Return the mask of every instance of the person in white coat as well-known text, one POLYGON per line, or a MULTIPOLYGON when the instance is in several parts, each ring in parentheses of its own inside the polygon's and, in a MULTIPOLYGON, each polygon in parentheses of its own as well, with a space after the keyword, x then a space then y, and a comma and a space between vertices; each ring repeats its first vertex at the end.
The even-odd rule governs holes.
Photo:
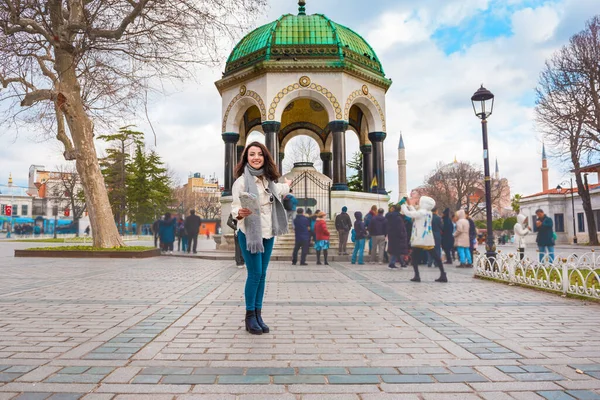
POLYGON ((259 142, 252 142, 245 148, 240 161, 235 170, 237 178, 232 187, 232 197, 231 214, 237 221, 238 239, 247 270, 247 277, 244 291, 246 307, 245 325, 248 332, 257 335, 270 332, 269 328, 262 319, 262 310, 266 281, 267 272, 276 236, 285 235, 288 230, 287 214, 281 199, 290 191, 291 180, 286 179, 284 183, 275 183, 280 176, 276 165, 266 147, 259 142), (243 206, 242 196, 245 200, 243 206))
POLYGON ((448 282, 440 256, 435 250, 435 242, 432 230, 432 210, 435 206, 435 200, 430 197, 422 196, 419 202, 419 207, 417 211, 412 205, 402 204, 401 209, 403 214, 413 219, 412 229, 410 241, 412 249, 412 263, 415 275, 410 281, 417 282, 421 281, 418 267, 419 261, 422 257, 422 252, 428 252, 432 257, 436 265, 440 270, 440 276, 435 282, 448 282))
POLYGON ((525 242, 525 236, 532 232, 530 230, 527 226, 527 216, 520 214, 517 217, 517 222, 514 227, 515 241, 517 245, 517 251, 519 255, 519 260, 523 260, 526 245, 525 242))

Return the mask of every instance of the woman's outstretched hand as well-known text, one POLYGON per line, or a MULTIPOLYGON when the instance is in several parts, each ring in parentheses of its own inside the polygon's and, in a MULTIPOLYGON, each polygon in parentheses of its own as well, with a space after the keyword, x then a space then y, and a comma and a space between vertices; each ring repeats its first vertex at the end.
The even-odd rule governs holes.
POLYGON ((287 184, 291 189, 292 180, 291 180, 287 178, 285 178, 285 184, 287 184))

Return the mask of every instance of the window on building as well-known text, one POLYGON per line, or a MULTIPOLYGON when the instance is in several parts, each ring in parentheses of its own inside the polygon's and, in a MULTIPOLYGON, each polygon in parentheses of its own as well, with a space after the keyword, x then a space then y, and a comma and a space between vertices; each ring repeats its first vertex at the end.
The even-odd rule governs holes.
POLYGON ((564 227, 564 214, 560 213, 561 214, 555 214, 554 217, 555 232, 565 232, 564 227))
POLYGON ((578 213, 577 216, 577 220, 578 232, 585 232, 585 222, 584 213, 578 213))
POLYGON ((28 215, 28 205, 22 205, 21 208, 21 215, 26 216, 28 215))
POLYGON ((18 212, 18 205, 14 204, 13 204, 12 208, 14 217, 19 215, 18 212))

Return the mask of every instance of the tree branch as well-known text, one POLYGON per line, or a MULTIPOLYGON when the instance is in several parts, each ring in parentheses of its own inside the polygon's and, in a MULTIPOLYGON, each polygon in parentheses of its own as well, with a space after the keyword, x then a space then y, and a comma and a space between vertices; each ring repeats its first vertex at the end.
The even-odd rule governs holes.
POLYGON ((48 100, 55 101, 57 97, 57 93, 54 91, 46 89, 40 89, 42 90, 37 90, 26 94, 21 102, 21 106, 25 107, 34 105, 39 102, 48 100))

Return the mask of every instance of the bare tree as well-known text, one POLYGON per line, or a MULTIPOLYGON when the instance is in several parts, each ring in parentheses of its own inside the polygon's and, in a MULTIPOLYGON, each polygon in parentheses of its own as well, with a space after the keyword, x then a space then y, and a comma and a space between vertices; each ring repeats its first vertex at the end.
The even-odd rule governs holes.
POLYGON ((545 67, 540 76, 536 93, 537 98, 536 117, 539 126, 544 135, 545 141, 551 145, 554 155, 573 170, 588 226, 590 244, 598 245, 597 227, 592 208, 589 187, 585 184, 582 174, 582 163, 598 155, 600 124, 600 41, 597 36, 600 29, 600 19, 596 17, 588 22, 586 30, 572 37, 569 43, 558 51, 546 62, 545 67), (596 57, 593 62, 590 57, 596 57))
POLYGON ((320 170, 322 166, 322 162, 320 156, 320 149, 317 143, 312 138, 301 136, 293 138, 288 144, 290 151, 286 153, 283 165, 283 170, 288 173, 293 167, 295 163, 302 162, 309 162, 313 163, 316 169, 320 170))
POLYGON ((220 193, 201 193, 196 196, 194 204, 198 214, 202 219, 212 220, 221 218, 221 212, 220 193))
MULTIPOLYGON (((425 180, 425 185, 420 192, 429 196, 435 199, 438 208, 456 210, 463 208, 467 208, 471 216, 475 218, 479 214, 483 213, 485 198, 484 174, 482 170, 476 166, 467 162, 455 162, 451 164, 438 164, 436 168, 425 180)), ((494 209, 500 210, 503 200, 509 195, 510 189, 506 180, 504 179, 497 180, 492 178, 492 191, 491 195, 492 205, 494 209)))
POLYGON ((193 74, 195 65, 212 63, 216 60, 219 41, 246 25, 249 17, 255 16, 267 0, 164 0, 85 0, 5 0, 0 3, 0 82, 3 88, 0 97, 6 111, 3 121, 17 126, 24 122, 39 121, 56 133, 56 137, 64 146, 65 159, 74 160, 83 185, 96 247, 121 247, 123 243, 115 225, 94 144, 94 123, 109 123, 110 119, 133 111, 145 99, 153 81, 165 78, 183 79, 193 74))
POLYGON ((86 203, 81 180, 73 164, 58 166, 57 171, 59 176, 57 182, 52 186, 50 195, 56 203, 62 205, 66 204, 70 212, 73 219, 73 223, 76 229, 76 235, 79 236, 79 221, 86 210, 86 203))

